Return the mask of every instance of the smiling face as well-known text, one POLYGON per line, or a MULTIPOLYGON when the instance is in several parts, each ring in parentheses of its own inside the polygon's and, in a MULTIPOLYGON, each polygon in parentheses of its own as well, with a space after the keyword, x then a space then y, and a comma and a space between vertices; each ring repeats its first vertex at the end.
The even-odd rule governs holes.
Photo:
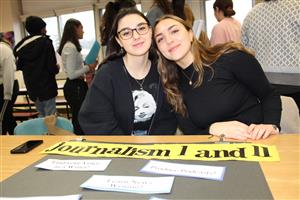
POLYGON ((143 55, 145 55, 149 51, 151 44, 152 31, 150 27, 148 25, 145 19, 137 14, 130 14, 123 17, 123 18, 119 20, 117 29, 118 35, 116 39, 119 45, 124 48, 127 53, 128 54, 136 56, 143 55), (132 32, 132 37, 128 37, 128 33, 130 35, 132 32))
POLYGON ((159 50, 165 58, 174 61, 179 65, 183 64, 184 65, 192 63, 193 57, 191 51, 191 43, 193 40, 193 34, 191 30, 188 31, 183 24, 180 23, 180 22, 170 18, 167 18, 160 21, 155 27, 154 31, 154 35, 155 41, 159 50))

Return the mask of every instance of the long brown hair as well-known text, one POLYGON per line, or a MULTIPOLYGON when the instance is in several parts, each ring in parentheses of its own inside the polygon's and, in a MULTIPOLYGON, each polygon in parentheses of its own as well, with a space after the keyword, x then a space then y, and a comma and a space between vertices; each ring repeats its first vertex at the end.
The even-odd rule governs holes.
MULTIPOLYGON (((253 55, 253 52, 245 48, 242 44, 238 43, 231 42, 210 47, 201 43, 201 42, 194 37, 191 46, 191 51, 193 55, 194 59, 193 67, 197 73, 197 79, 193 86, 194 87, 198 87, 202 84, 204 71, 206 67, 211 69, 213 72, 212 64, 217 61, 217 59, 225 53, 228 53, 236 50, 240 50, 253 55)), ((158 51, 159 58, 158 59, 158 68, 166 94, 168 102, 171 104, 176 112, 182 114, 183 116, 187 116, 187 110, 184 104, 182 94, 178 87, 179 83, 179 71, 177 66, 175 62, 167 59, 158 51)), ((157 20, 154 26, 154 30, 157 25, 163 20, 168 19, 172 19, 182 24, 186 29, 188 31, 192 30, 191 25, 182 19, 178 17, 171 15, 166 15, 157 20)))
POLYGON ((76 46, 77 51, 80 52, 81 50, 81 46, 79 42, 79 40, 76 33, 76 28, 77 28, 82 25, 80 21, 76 19, 72 19, 67 20, 66 24, 65 24, 63 32, 62 37, 59 48, 58 47, 58 52, 61 56, 62 51, 64 46, 68 41, 72 43, 76 46))

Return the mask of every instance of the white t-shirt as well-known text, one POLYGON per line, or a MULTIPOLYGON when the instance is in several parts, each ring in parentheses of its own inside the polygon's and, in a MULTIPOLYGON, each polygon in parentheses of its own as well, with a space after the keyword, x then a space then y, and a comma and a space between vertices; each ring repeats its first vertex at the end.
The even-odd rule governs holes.
POLYGON ((73 43, 69 42, 67 42, 62 49, 61 58, 63 65, 65 71, 68 78, 71 80, 78 78, 85 75, 89 70, 89 66, 83 64, 83 61, 81 53, 77 51, 76 47, 73 43))

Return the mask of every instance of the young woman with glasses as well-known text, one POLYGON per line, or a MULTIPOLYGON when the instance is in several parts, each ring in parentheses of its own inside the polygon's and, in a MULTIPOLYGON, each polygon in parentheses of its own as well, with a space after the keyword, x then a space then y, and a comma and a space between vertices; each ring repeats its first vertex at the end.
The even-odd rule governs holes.
POLYGON ((174 115, 171 111, 164 94, 157 69, 155 52, 151 46, 152 40, 152 30, 146 17, 140 12, 133 8, 129 8, 121 11, 116 17, 113 24, 109 42, 109 46, 110 56, 100 64, 100 68, 96 73, 94 80, 87 94, 79 114, 79 118, 80 124, 85 134, 110 135, 161 135, 174 134, 176 130, 176 120, 174 115))

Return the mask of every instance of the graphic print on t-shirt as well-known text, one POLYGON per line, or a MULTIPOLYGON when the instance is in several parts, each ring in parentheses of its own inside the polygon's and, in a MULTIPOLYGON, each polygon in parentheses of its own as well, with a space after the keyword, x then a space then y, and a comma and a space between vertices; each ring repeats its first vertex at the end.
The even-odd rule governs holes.
POLYGON ((131 93, 133 93, 133 96, 135 111, 134 123, 140 122, 144 122, 150 120, 154 113, 155 113, 157 105, 152 95, 146 91, 144 90, 135 90, 131 93))

